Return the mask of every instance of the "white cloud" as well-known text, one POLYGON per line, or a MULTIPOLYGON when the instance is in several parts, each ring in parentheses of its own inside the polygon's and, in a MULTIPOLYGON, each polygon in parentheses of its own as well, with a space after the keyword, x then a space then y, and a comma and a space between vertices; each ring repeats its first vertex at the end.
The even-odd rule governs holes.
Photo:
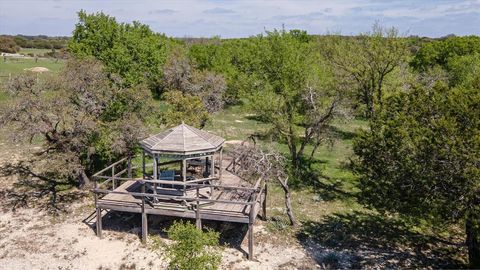
POLYGON ((271 1, 238 1, 220 0, 202 1, 186 0, 178 1, 128 0, 116 1, 112 0, 92 1, 28 1, 24 0, 8 1, 0 1, 0 33, 12 33, 62 35, 70 35, 77 18, 76 13, 81 9, 91 12, 103 11, 123 22, 129 22, 136 20, 149 24, 153 30, 176 36, 208 36, 219 35, 223 37, 235 37, 259 34, 265 29, 280 28, 284 23, 287 29, 302 28, 311 33, 321 34, 330 31, 340 31, 346 34, 353 34, 369 30, 372 24, 377 20, 384 24, 397 26, 401 32, 409 30, 410 34, 437 36, 453 33, 460 34, 480 34, 480 28, 478 22, 480 15, 480 0, 439 1, 431 0, 420 1, 408 0, 393 0, 389 1, 377 0, 366 0, 362 1, 350 0, 327 1, 293 0, 271 1), (50 18, 45 21, 40 18, 50 18), (53 23, 57 19, 57 24, 53 23))

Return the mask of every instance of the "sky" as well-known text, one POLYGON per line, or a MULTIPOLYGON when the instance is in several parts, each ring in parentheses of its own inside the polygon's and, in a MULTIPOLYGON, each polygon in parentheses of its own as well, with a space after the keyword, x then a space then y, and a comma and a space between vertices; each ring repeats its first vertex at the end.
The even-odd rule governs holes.
POLYGON ((253 1, 217 0, 179 0, 175 1, 133 0, 89 0, 85 1, 73 0, 0 0, 0 34, 15 34, 34 35, 43 34, 53 36, 70 36, 77 21, 77 12, 82 9, 90 13, 101 11, 114 17, 121 22, 139 21, 150 26, 152 30, 174 37, 207 37, 218 36, 225 38, 246 37, 263 33, 266 30, 281 29, 282 25, 287 29, 301 29, 313 34, 339 33, 345 35, 349 35, 368 32, 376 21, 386 27, 395 26, 401 34, 434 37, 441 37, 449 34, 462 35, 480 35, 480 0, 329 0, 278 0, 253 1))

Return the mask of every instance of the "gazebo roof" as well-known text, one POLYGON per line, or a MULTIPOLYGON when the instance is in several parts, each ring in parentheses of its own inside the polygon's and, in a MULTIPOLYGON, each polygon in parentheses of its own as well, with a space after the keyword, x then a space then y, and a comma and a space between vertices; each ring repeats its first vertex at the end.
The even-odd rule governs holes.
POLYGON ((179 154, 182 155, 196 154, 210 152, 217 150, 224 143, 225 139, 205 131, 200 130, 183 123, 180 125, 144 139, 140 143, 143 148, 149 152, 154 153, 179 154))

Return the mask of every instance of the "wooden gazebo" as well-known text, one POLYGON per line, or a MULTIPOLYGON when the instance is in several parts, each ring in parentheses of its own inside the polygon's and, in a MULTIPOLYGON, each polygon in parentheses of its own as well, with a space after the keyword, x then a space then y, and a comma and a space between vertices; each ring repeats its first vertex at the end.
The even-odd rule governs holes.
POLYGON ((142 241, 146 243, 148 228, 148 215, 161 215, 195 219, 198 228, 202 228, 201 219, 243 223, 248 224, 248 257, 253 259, 253 224, 258 214, 262 208, 262 216, 266 217, 266 203, 267 187, 264 179, 259 179, 254 182, 248 181, 236 175, 235 171, 240 161, 223 155, 223 145, 225 140, 218 136, 182 123, 178 126, 144 139, 140 143, 142 150, 142 166, 132 166, 132 157, 123 158, 93 175, 94 185, 93 193, 95 198, 97 235, 102 238, 102 210, 141 213, 142 221, 142 241))
MULTIPOLYGON (((181 181, 188 184, 196 183, 207 184, 212 184, 214 180, 222 178, 222 170, 218 170, 216 175, 214 155, 218 154, 219 158, 218 167, 222 168, 223 152, 223 145, 225 139, 210 133, 203 131, 182 123, 181 125, 174 127, 143 140, 139 143, 143 149, 142 162, 143 166, 142 173, 144 179, 164 181, 181 181), (150 157, 153 161, 152 168, 152 174, 148 175, 146 171, 146 156, 150 157), (180 165, 180 170, 175 170, 174 164, 180 165), (169 168, 162 171, 162 166, 168 166, 169 168), (161 159, 167 159, 162 163, 161 159)), ((187 190, 194 190, 185 184, 181 190, 178 185, 160 184, 154 183, 153 185, 149 185, 149 189, 155 194, 166 194, 188 196, 187 190)), ((207 190, 202 195, 211 196, 212 192, 207 190)))

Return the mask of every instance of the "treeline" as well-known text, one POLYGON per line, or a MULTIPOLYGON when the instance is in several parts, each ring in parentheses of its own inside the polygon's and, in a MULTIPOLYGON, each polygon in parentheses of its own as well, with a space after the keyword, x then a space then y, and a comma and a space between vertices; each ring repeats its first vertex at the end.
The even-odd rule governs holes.
POLYGON ((334 118, 349 116, 360 117, 368 121, 368 127, 355 138, 351 166, 360 179, 358 199, 364 204, 381 212, 397 214, 415 222, 427 222, 433 226, 464 225, 470 266, 480 268, 480 134, 480 36, 448 37, 436 40, 400 36, 396 29, 374 25, 371 31, 352 37, 331 35, 313 36, 302 30, 275 30, 243 39, 175 39, 153 32, 149 27, 138 22, 118 23, 115 18, 102 13, 90 14, 82 12, 66 48, 73 58, 59 80, 46 84, 32 78, 13 80, 12 91, 28 101, 12 107, 0 119, 2 123, 14 126, 16 134, 29 138, 44 136, 47 150, 39 157, 59 166, 46 166, 44 174, 64 177, 79 185, 88 184, 88 177, 105 162, 136 152, 137 142, 151 125, 172 126, 182 121, 202 128, 214 113, 231 104, 242 104, 272 127, 267 134, 261 134, 287 146, 289 163, 287 169, 293 182, 318 177, 312 167, 315 152, 320 145, 332 139, 331 122, 334 118), (54 98, 47 92, 53 84, 56 90, 54 98), (152 103, 153 98, 163 100, 162 107, 152 103))
POLYGON ((368 32, 352 37, 331 35, 314 37, 301 30, 276 30, 244 39, 197 39, 177 40, 153 33, 146 26, 139 24, 117 24, 114 18, 101 14, 88 15, 80 12, 80 21, 69 44, 70 51, 75 55, 83 57, 91 55, 103 62, 111 72, 120 74, 128 86, 144 82, 157 97, 164 99, 168 108, 160 113, 163 124, 172 125, 182 121, 202 127, 213 112, 221 110, 224 105, 243 103, 262 121, 269 123, 273 128, 265 135, 288 146, 290 163, 288 169, 294 182, 316 177, 310 166, 318 146, 330 139, 329 125, 334 118, 344 115, 353 115, 368 120, 370 126, 355 138, 352 167, 360 178, 358 199, 364 204, 381 212, 398 214, 414 222, 427 222, 433 226, 464 225, 470 266, 480 268, 480 166, 480 36, 452 36, 433 40, 415 37, 401 37, 395 28, 386 28, 376 25, 368 32))
POLYGON ((20 48, 52 49, 58 50, 65 47, 69 38, 70 37, 52 37, 41 35, 36 36, 14 35, 16 36, 8 35, 0 35, 0 51, 8 53, 15 53, 19 52, 20 48))

